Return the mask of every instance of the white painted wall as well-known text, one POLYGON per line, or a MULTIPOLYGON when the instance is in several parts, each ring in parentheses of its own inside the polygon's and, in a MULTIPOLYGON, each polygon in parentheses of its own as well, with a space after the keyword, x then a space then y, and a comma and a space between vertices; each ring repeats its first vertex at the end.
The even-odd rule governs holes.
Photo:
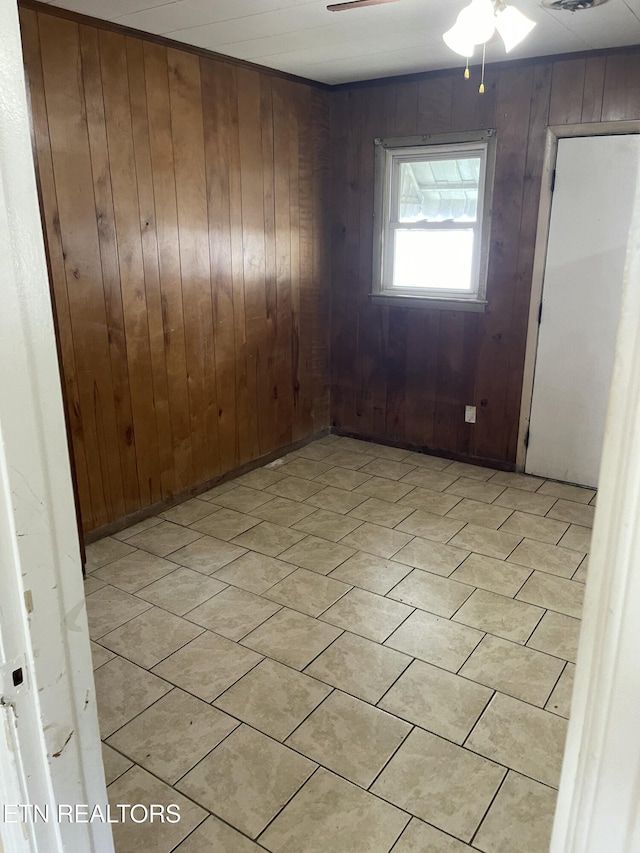
MULTIPOLYGON (((75 517, 53 325, 33 166, 17 12, 15 0, 0 0, 0 240, 2 309, 0 313, 0 589, 0 694, 15 705, 1 708, 3 735, 0 739, 1 790, 4 802, 26 802, 54 808, 57 803, 106 803, 106 799, 75 517), (14 689, 9 675, 18 664, 24 667, 25 685, 14 689)), ((110 853, 113 849, 109 825, 75 825, 39 822, 26 833, 16 833, 15 827, 0 824, 0 837, 6 853, 28 849, 48 853, 65 850, 69 853, 110 853)))
POLYGON ((544 281, 542 319, 539 331, 526 466, 527 473, 590 486, 597 486, 622 292, 623 275, 634 195, 636 165, 640 157, 640 135, 576 137, 558 140, 556 189, 553 198, 544 281))

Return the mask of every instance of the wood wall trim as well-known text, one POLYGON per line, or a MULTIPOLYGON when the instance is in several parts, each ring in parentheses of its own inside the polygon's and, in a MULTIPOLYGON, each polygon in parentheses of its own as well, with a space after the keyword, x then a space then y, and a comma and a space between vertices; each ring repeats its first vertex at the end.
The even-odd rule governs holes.
POLYGON ((160 45, 193 54, 200 57, 227 63, 234 66, 253 70, 261 73, 324 90, 332 89, 330 85, 285 72, 245 60, 226 55, 154 34, 69 10, 35 0, 18 0, 18 7, 76 22, 82 24, 140 39, 160 45))
POLYGON ((133 513, 87 532, 84 537, 87 545, 106 536, 112 535, 141 521, 165 511, 189 499, 196 497, 213 488, 243 475, 298 450, 312 442, 330 434, 331 430, 327 427, 312 435, 271 452, 222 475, 189 487, 179 494, 140 509, 133 513))

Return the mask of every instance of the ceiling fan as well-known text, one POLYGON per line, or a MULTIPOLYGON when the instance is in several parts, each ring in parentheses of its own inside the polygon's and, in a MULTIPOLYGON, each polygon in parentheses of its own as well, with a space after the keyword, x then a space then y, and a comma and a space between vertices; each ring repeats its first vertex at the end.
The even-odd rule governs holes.
POLYGON ((397 2, 397 0, 351 0, 348 2, 344 2, 333 4, 328 6, 327 9, 331 11, 344 11, 358 7, 378 5, 384 3, 397 2))

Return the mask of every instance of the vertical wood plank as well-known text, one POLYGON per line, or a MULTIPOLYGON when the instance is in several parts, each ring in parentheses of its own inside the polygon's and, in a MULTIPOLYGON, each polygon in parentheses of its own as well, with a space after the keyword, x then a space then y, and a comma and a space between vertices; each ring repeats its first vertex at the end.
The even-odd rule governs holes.
POLYGON ((583 95, 585 82, 586 63, 584 59, 576 59, 574 60, 561 60, 554 63, 550 106, 549 111, 549 124, 556 125, 579 123, 582 118, 583 95))

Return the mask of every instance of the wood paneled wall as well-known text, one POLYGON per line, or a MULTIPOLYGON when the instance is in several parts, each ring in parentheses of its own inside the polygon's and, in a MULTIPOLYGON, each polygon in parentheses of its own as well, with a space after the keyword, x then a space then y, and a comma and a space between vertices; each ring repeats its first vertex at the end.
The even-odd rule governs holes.
POLYGON ((84 528, 89 531, 165 499, 329 426, 329 310, 324 193, 328 183, 329 95, 321 89, 122 34, 22 8, 21 19, 39 175, 66 394, 84 528))
POLYGON ((477 75, 468 83, 459 72, 429 75, 417 80, 393 81, 342 88, 332 93, 333 120, 332 369, 332 425, 340 430, 392 442, 397 441, 513 467, 515 461, 534 250, 546 126, 640 118, 640 51, 632 49, 593 57, 530 62, 507 68, 491 67, 486 76, 486 95, 477 94, 477 75), (493 127, 497 129, 497 156, 488 278, 488 310, 483 314, 425 309, 389 308, 371 304, 374 137, 473 130, 493 127), (464 404, 478 406, 477 424, 464 424, 464 404))

